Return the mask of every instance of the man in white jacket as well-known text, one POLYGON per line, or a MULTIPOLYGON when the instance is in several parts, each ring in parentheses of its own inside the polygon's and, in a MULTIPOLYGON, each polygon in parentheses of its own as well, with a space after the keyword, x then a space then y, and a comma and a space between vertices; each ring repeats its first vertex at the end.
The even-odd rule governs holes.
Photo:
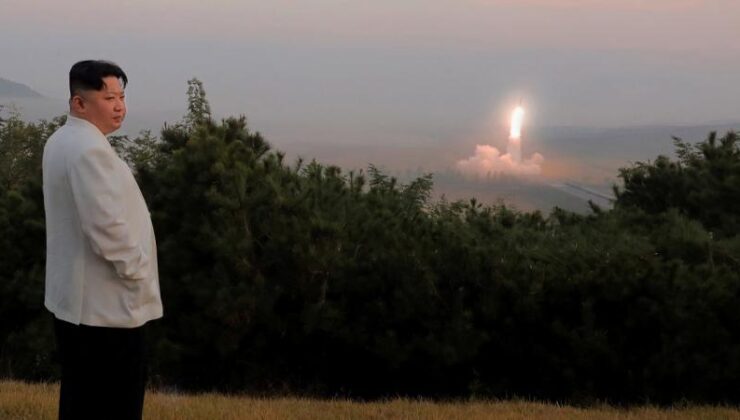
POLYGON ((66 123, 49 138, 45 146, 42 165, 47 242, 45 305, 54 315, 55 330, 62 371, 59 407, 60 419, 141 419, 147 376, 146 322, 163 316, 159 286, 155 237, 146 203, 128 166, 115 153, 105 136, 119 129, 126 114, 124 88, 129 80, 121 68, 111 62, 87 60, 76 63, 70 70, 70 109, 66 123))

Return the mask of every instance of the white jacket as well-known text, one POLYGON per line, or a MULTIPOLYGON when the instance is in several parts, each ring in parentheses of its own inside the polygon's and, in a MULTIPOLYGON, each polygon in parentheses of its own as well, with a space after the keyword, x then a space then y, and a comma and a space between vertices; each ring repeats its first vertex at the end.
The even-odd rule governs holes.
POLYGON ((138 186, 128 166, 119 158, 102 132, 90 122, 69 115, 66 123, 51 136, 45 145, 42 164, 47 246, 45 297, 45 306, 59 319, 75 324, 110 327, 134 328, 163 315, 159 285, 155 238, 148 209, 138 186))

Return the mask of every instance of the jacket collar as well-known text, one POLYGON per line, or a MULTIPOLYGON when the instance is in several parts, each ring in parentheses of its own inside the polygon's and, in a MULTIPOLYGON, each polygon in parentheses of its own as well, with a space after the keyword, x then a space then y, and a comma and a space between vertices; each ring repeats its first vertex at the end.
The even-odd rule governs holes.
POLYGON ((66 125, 74 126, 79 127, 85 127, 90 128, 94 130, 99 134, 104 136, 102 132, 99 130, 97 126, 86 120, 72 115, 69 112, 67 115, 67 120, 65 124, 66 125))

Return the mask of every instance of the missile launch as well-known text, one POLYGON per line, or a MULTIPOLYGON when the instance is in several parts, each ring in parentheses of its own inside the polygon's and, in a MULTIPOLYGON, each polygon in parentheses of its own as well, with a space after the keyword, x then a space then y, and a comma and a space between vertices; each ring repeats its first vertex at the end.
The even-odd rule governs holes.
POLYGON ((486 179, 494 174, 509 174, 526 176, 539 175, 544 158, 540 153, 535 153, 530 157, 522 159, 521 145, 522 137, 522 129, 524 121, 525 111, 520 97, 519 104, 513 110, 510 117, 510 128, 506 152, 502 154, 496 147, 488 144, 477 144, 474 155, 466 159, 459 160, 456 165, 457 169, 466 176, 477 179, 486 179))
POLYGON ((524 109, 521 105, 521 98, 519 104, 512 113, 509 139, 507 147, 507 152, 510 156, 513 162, 517 164, 521 162, 521 132, 524 116, 524 109))

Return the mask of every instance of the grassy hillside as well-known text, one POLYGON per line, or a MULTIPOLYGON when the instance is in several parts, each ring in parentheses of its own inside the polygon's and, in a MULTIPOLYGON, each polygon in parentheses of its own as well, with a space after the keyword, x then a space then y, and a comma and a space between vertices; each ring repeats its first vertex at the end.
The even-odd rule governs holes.
MULTIPOLYGON (((209 394, 189 395, 155 392, 149 392, 146 398, 144 418, 161 420, 176 419, 323 419, 331 418, 346 419, 396 419, 487 419, 492 418, 511 419, 740 419, 740 409, 732 408, 695 406, 691 407, 669 408, 642 407, 629 409, 620 409, 604 406, 589 408, 581 408, 521 401, 503 401, 438 402, 402 399, 365 403, 342 400, 318 400, 295 398, 258 398, 209 394)), ((0 419, 55 419, 58 390, 58 384, 31 384, 9 381, 0 382, 0 419)))

